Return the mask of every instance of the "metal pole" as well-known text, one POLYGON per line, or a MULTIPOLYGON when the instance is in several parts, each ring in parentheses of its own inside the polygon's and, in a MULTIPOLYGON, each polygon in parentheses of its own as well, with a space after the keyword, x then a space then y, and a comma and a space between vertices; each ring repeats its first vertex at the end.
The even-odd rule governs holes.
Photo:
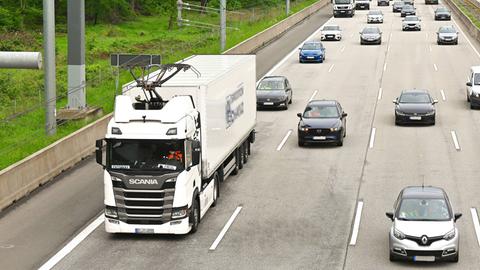
POLYGON ((182 27, 182 16, 183 2, 182 0, 178 0, 177 3, 177 23, 179 27, 182 27))
POLYGON ((67 108, 69 109, 80 110, 86 108, 86 90, 85 67, 85 4, 84 0, 68 0, 67 16, 68 32, 68 103, 67 108))
POLYGON ((43 38, 45 71, 44 82, 45 86, 46 118, 46 125, 45 127, 47 136, 56 134, 56 78, 55 55, 55 19, 54 0, 43 0, 43 38))
POLYGON ((220 0, 220 45, 221 51, 222 53, 225 49, 226 45, 226 0, 220 0))
POLYGON ((286 15, 289 16, 290 12, 290 0, 286 0, 286 15))

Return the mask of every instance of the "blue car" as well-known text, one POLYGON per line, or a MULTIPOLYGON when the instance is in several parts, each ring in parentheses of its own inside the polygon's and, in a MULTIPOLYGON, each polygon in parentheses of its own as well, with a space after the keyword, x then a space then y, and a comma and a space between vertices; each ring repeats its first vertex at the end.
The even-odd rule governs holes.
POLYGON ((318 62, 323 63, 325 60, 325 48, 321 42, 317 41, 309 41, 305 43, 304 43, 302 47, 300 48, 299 57, 299 61, 300 63, 309 62, 318 62))

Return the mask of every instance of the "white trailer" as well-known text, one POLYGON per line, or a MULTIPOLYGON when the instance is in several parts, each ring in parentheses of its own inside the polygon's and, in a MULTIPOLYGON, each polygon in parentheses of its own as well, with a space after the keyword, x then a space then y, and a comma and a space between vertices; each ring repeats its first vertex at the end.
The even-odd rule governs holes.
POLYGON ((215 205, 219 195, 219 184, 227 177, 238 172, 248 160, 250 153, 250 145, 255 140, 256 106, 256 96, 255 87, 256 75, 254 55, 196 55, 179 64, 161 66, 160 70, 124 86, 122 95, 116 97, 114 115, 109 124, 105 140, 97 140, 97 162, 104 167, 106 231, 112 233, 149 233, 182 234, 196 231, 200 220, 211 206, 215 205), (103 141, 106 141, 106 162, 102 158, 103 141))

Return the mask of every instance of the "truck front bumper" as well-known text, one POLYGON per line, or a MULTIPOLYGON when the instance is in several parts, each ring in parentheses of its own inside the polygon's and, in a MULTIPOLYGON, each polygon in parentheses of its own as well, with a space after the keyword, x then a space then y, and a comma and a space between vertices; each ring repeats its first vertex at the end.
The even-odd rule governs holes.
POLYGON ((338 9, 340 10, 334 10, 333 12, 335 17, 336 16, 352 16, 354 13, 355 12, 351 9, 338 9))
POLYGON ((154 224, 150 225, 136 224, 128 224, 119 220, 105 217, 105 228, 106 232, 111 233, 120 233, 143 234, 186 234, 190 232, 191 228, 188 217, 183 219, 175 220, 170 221, 163 224, 154 224))

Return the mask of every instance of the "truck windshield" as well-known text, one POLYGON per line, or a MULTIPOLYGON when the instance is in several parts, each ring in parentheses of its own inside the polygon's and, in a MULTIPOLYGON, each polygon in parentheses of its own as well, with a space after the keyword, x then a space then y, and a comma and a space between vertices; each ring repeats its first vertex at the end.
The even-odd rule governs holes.
POLYGON ((181 171, 185 169, 184 141, 180 140, 171 141, 151 140, 107 140, 107 167, 113 170, 137 170, 160 171, 181 171))
POLYGON ((350 4, 352 1, 353 0, 334 0, 334 4, 350 4))

